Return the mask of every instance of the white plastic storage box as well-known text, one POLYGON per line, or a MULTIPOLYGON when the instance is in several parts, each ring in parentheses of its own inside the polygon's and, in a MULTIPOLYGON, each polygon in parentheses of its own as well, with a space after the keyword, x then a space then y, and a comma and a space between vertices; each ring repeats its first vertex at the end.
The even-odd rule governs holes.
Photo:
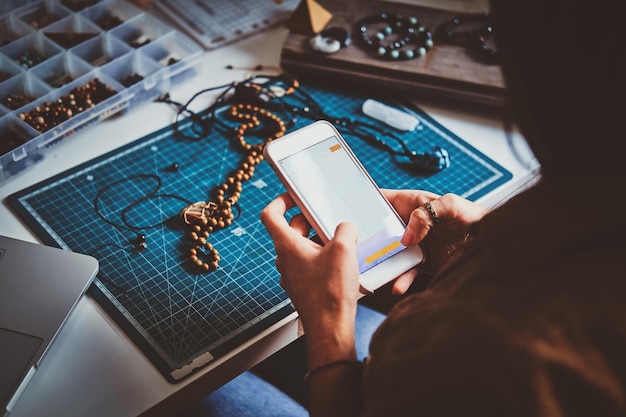
POLYGON ((142 103, 153 100, 174 86, 196 75, 201 69, 203 49, 189 38, 147 12, 123 0, 42 0, 29 2, 4 0, 0 7, 0 184, 45 158, 46 149, 82 128, 116 114, 134 109, 142 103))

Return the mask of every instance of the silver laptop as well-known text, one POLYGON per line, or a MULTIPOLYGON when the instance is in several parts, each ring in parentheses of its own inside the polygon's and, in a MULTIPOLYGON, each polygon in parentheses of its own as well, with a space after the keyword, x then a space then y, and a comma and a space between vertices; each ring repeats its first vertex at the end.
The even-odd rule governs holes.
POLYGON ((98 271, 98 261, 93 257, 43 245, 0 236, 0 414, 8 415, 26 386, 34 374, 45 353, 80 298, 86 291, 98 271))

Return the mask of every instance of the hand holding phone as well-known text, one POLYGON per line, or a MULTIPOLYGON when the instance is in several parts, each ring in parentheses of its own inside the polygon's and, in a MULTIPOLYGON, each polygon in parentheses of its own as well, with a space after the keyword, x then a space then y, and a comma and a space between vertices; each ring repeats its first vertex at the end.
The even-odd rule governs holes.
POLYGON ((406 226, 333 125, 326 121, 318 121, 267 144, 264 150, 265 157, 306 218, 324 243, 331 239, 338 224, 344 221, 352 222, 357 226, 359 234, 357 248, 360 284, 363 292, 372 292, 423 261, 423 254, 419 246, 406 247, 399 243, 406 226))

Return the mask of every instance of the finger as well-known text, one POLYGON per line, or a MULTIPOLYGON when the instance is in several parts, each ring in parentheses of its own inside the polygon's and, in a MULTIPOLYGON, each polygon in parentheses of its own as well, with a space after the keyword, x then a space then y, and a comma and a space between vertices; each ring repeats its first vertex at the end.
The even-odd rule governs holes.
POLYGON ((397 190, 383 189, 382 192, 398 213, 403 220, 407 222, 412 211, 426 202, 439 198, 439 195, 431 192, 420 190, 397 190))
POLYGON ((268 232, 273 242, 276 253, 281 254, 295 247, 302 247, 311 243, 303 234, 302 227, 292 228, 285 217, 286 211, 295 206, 295 201, 286 193, 280 195, 266 206, 260 213, 260 219, 268 232))
POLYGON ((426 236, 435 223, 433 213, 440 222, 441 219, 441 214, 436 210, 439 205, 436 199, 429 202, 430 206, 430 210, 427 210, 423 204, 412 211, 409 217, 405 231, 401 239, 401 243, 406 246, 413 246, 419 244, 426 236))
POLYGON ((292 217, 289 224, 292 228, 296 230, 303 236, 308 237, 311 229, 311 226, 305 217, 302 213, 301 213, 292 217))
POLYGON ((414 281, 417 274, 417 268, 413 268, 399 276, 394 282, 392 288, 392 294, 397 295, 401 295, 406 293, 414 281))
POLYGON ((334 236, 329 243, 332 247, 330 250, 332 255, 341 258, 345 256, 354 257, 356 260, 356 249, 358 238, 358 230, 355 224, 348 222, 341 222, 336 228, 334 236))
POLYGON ((358 240, 358 230, 357 226, 353 223, 344 221, 337 226, 335 232, 334 239, 340 242, 344 242, 348 244, 355 244, 358 240))
POLYGON ((291 208, 295 206, 295 202, 293 200, 287 193, 283 193, 270 202, 260 213, 260 219, 263 224, 274 241, 278 240, 279 238, 287 233, 292 233, 291 229, 288 224, 284 214, 291 208))

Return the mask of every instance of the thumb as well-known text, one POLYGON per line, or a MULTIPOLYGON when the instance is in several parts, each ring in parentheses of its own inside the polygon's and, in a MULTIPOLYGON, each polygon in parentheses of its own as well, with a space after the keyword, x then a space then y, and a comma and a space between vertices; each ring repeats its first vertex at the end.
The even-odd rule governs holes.
POLYGON ((354 223, 348 222, 341 222, 336 228, 333 240, 340 242, 355 244, 358 240, 358 229, 354 223))

